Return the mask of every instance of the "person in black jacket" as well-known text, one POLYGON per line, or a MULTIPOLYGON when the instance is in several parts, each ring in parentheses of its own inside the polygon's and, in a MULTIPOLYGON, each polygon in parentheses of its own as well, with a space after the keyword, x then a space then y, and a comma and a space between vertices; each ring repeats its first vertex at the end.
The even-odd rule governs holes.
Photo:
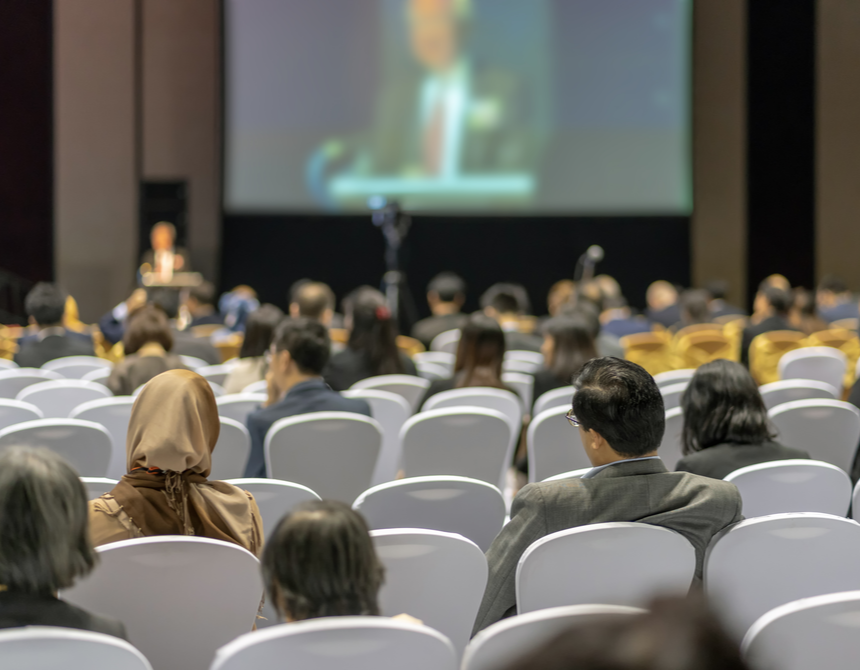
POLYGON ((575 313, 572 315, 553 318, 546 322, 543 328, 544 342, 542 347, 545 363, 545 367, 534 374, 533 397, 535 401, 543 394, 554 389, 571 385, 575 375, 586 362, 598 356, 590 325, 583 315, 575 313))
POLYGON ((808 452, 783 446, 775 440, 776 436, 768 420, 766 408, 753 378, 743 366, 736 362, 720 359, 699 367, 682 397, 681 404, 684 415, 682 442, 684 457, 677 463, 676 470, 721 479, 739 468, 765 462, 790 459, 809 459, 808 452))
POLYGON ((798 329, 791 324, 788 318, 792 300, 791 294, 788 290, 769 284, 767 279, 759 288, 756 298, 756 309, 763 317, 759 322, 748 326, 743 330, 741 346, 741 362, 749 368, 749 349, 754 338, 761 334, 774 331, 797 331, 798 329))
POLYGON ((90 613, 57 598, 58 590, 71 588, 76 581, 90 573, 98 559, 90 541, 87 495, 77 473, 58 455, 46 449, 11 447, 0 454, 0 591, 0 628, 11 628, 31 625, 64 627, 107 634, 126 639, 125 627, 119 621, 90 613))
POLYGON ((95 356, 92 339, 66 330, 63 325, 63 318, 66 302, 66 295, 54 284, 40 282, 25 297, 25 307, 31 322, 39 327, 39 333, 34 337, 22 342, 19 350, 14 357, 14 361, 21 367, 40 368, 44 363, 58 358, 78 355, 95 356))
POLYGON ((461 312, 465 299, 466 286, 462 278, 452 272, 442 272, 434 277, 429 283, 427 289, 427 299, 432 315, 417 322, 413 327, 411 333, 413 338, 417 339, 429 349, 432 341, 439 334, 462 327, 468 317, 461 312))

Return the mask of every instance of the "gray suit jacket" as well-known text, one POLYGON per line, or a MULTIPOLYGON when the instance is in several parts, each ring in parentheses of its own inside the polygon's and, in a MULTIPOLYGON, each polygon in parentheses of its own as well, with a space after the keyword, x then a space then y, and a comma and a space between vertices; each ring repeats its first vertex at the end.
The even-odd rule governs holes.
POLYGON ((641 522, 664 527, 679 532, 691 542, 696 551, 696 577, 701 579, 705 549, 713 535, 732 523, 742 520, 742 502, 737 488, 731 483, 679 472, 668 472, 661 460, 646 460, 612 465, 600 471, 591 479, 572 479, 526 485, 513 501, 510 522, 504 527, 487 552, 489 571, 488 583, 472 634, 516 612, 515 579, 517 565, 525 550, 534 542, 552 533, 589 524, 612 522, 641 522))

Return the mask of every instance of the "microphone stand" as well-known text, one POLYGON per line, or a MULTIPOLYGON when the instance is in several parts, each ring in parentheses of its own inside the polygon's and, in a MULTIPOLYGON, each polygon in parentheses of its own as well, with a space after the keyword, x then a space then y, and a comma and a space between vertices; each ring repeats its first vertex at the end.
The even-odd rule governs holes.
POLYGON ((401 326, 410 325, 416 320, 416 310, 402 270, 401 249, 411 226, 411 218, 401 210, 399 203, 392 201, 372 213, 372 223, 382 231, 386 247, 384 256, 386 267, 386 271, 382 278, 381 287, 386 297, 386 302, 393 319, 401 326), (403 323, 401 316, 405 317, 408 324, 403 323))

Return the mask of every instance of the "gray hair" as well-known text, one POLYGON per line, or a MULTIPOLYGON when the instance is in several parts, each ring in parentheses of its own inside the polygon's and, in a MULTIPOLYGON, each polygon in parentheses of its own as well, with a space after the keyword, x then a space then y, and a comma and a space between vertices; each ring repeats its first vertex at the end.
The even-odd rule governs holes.
POLYGON ((77 578, 87 575, 95 566, 97 558, 89 537, 88 506, 86 491, 75 470, 56 453, 40 448, 11 447, 0 452, 0 583, 11 590, 40 593, 71 587, 77 578))

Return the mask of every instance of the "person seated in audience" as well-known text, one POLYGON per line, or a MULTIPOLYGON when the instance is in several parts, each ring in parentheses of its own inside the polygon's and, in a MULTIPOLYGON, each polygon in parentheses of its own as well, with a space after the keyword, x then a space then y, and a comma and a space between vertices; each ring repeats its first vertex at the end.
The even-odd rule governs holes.
POLYGON ((207 380, 190 370, 172 370, 156 376, 143 388, 133 407, 127 436, 127 472, 111 491, 90 502, 90 530, 93 543, 98 546, 122 540, 161 535, 184 535, 210 538, 234 543, 258 555, 262 551, 263 531, 259 509, 251 494, 226 482, 208 480, 215 446, 220 432, 220 420, 214 394, 207 380))
POLYGON ((269 353, 269 370, 266 376, 268 384, 267 399, 260 409, 248 415, 247 424, 251 439, 251 448, 245 472, 245 477, 265 477, 264 445, 267 432, 276 421, 283 418, 314 412, 329 411, 352 412, 371 417, 369 405, 365 400, 346 398, 329 388, 322 376, 330 355, 331 344, 327 329, 318 322, 303 318, 285 320, 278 326, 269 353))
POLYGON ((722 479, 735 470, 754 464, 787 459, 809 459, 809 453, 784 446, 775 440, 776 434, 769 422, 765 406, 756 384, 749 372, 740 363, 719 359, 700 366, 680 400, 684 418, 682 441, 684 457, 677 463, 676 470, 718 479, 722 479))
POLYGON ((158 287, 150 290, 148 296, 149 303, 161 309, 170 321, 174 343, 172 354, 191 356, 202 360, 211 365, 221 364, 221 357, 218 351, 211 343, 208 338, 195 337, 190 331, 181 331, 176 328, 176 321, 179 315, 180 301, 179 293, 176 289, 158 287))
POLYGON ((497 321, 505 335, 507 349, 511 351, 520 350, 539 352, 542 344, 542 338, 534 333, 521 332, 522 318, 529 310, 528 296, 522 286, 509 283, 499 283, 492 286, 481 296, 480 303, 485 315, 497 321))
POLYGON ((334 316, 335 296, 330 287, 322 282, 303 281, 292 294, 289 309, 291 318, 297 318, 302 317, 318 321, 328 328, 332 327, 332 321, 334 316))
POLYGON ((239 354, 239 360, 232 365, 223 385, 227 394, 241 393, 243 389, 251 384, 265 379, 268 368, 266 354, 272 342, 277 326, 284 320, 284 313, 276 306, 269 304, 264 304, 257 310, 251 313, 247 319, 245 334, 239 354))
POLYGON ((189 327, 208 325, 224 325, 224 318, 216 308, 217 289, 210 281, 204 281, 199 285, 190 289, 184 305, 191 317, 189 327))
POLYGON ((54 284, 39 282, 25 297, 25 308, 31 324, 38 328, 38 332, 32 337, 19 342, 19 350, 14 356, 14 361, 21 367, 39 368, 46 362, 63 357, 79 355, 95 356, 92 337, 69 331, 62 325, 66 306, 66 295, 54 284))
POLYGON ((546 322, 543 328, 544 342, 542 348, 545 363, 543 368, 534 374, 533 396, 535 400, 548 391, 571 384, 575 375, 587 361, 599 357, 588 321, 581 314, 573 316, 558 316, 546 322))
POLYGON ((664 280, 659 280, 650 284, 646 292, 646 299, 647 305, 646 316, 651 322, 659 324, 668 329, 679 322, 682 318, 678 292, 672 284, 664 280))
POLYGON ((759 285, 753 304, 753 312, 749 319, 750 324, 756 325, 770 316, 770 307, 765 297, 764 292, 766 288, 771 287, 781 289, 787 292, 791 291, 791 285, 787 278, 780 274, 772 274, 765 278, 759 285))
POLYGON ((434 277, 427 286, 427 301, 432 315, 417 322, 412 328, 411 336, 420 341, 429 349, 431 342, 437 335, 450 330, 461 328, 468 317, 461 312, 465 300, 466 286, 462 278, 452 272, 442 272, 434 277))
POLYGON ((219 311, 224 317, 225 332, 227 335, 238 332, 244 332, 246 321, 249 315, 261 306, 255 290, 247 285, 238 285, 230 291, 223 294, 218 302, 219 311))
POLYGON ((374 376, 394 374, 417 375, 413 361, 397 349, 397 327, 382 293, 368 286, 362 286, 352 292, 344 301, 345 313, 345 324, 350 334, 346 348, 332 356, 323 373, 324 380, 336 391, 348 390, 355 382, 374 376))
POLYGON ((860 319, 857 300, 844 281, 840 277, 831 274, 824 276, 817 287, 816 300, 820 317, 828 323, 843 319, 860 319))
POLYGON ((788 320, 793 327, 807 335, 829 329, 829 324, 823 320, 818 316, 814 293, 813 292, 802 288, 796 288, 792 293, 792 304, 789 311, 788 320))
POLYGON ((583 296, 579 296, 574 304, 567 303, 558 315, 576 317, 582 319, 586 322, 597 350, 598 356, 612 356, 623 358, 623 348, 618 337, 603 330, 600 321, 600 308, 591 300, 583 296))
POLYGON ((98 322, 98 327, 107 343, 112 346, 121 341, 124 334, 126 322, 130 314, 146 304, 148 299, 146 289, 136 288, 126 300, 120 303, 100 318, 98 322))
POLYGON ((788 314, 792 299, 790 291, 763 282, 760 286, 756 296, 756 312, 762 318, 756 323, 752 323, 743 330, 741 345, 741 362, 749 368, 749 349, 753 339, 757 336, 768 332, 784 330, 794 331, 799 330, 788 321, 788 314))
POLYGON ((706 290, 696 289, 689 289, 682 293, 680 299, 680 311, 681 317, 680 321, 672 326, 672 330, 676 332, 689 326, 696 325, 708 324, 712 322, 712 317, 709 306, 709 295, 706 290))
POLYGON ((568 279, 563 279, 553 284, 550 289, 547 296, 547 310, 550 317, 559 316, 562 310, 567 306, 576 302, 576 283, 568 279))
POLYGON ((151 305, 147 305, 130 314, 123 339, 123 347, 126 354, 124 359, 115 364, 106 383, 108 387, 114 395, 130 395, 140 386, 166 371, 176 369, 187 369, 180 357, 172 352, 174 341, 172 332, 163 311, 151 305))
POLYGON ((603 298, 602 302, 603 310, 600 315, 601 329, 618 338, 644 332, 650 332, 652 328, 650 322, 643 317, 634 315, 627 302, 623 296, 603 298))
POLYGON ((474 634, 502 618, 516 614, 515 576, 517 564, 527 548, 541 538, 557 531, 603 522, 643 522, 677 531, 689 540, 696 550, 696 578, 701 580, 705 550, 713 536, 725 527, 742 519, 740 494, 733 484, 686 473, 667 471, 657 452, 665 431, 665 412, 663 399, 653 377, 637 364, 615 358, 597 358, 585 364, 574 381, 573 407, 567 418, 578 432, 582 445, 593 467, 584 477, 525 485, 514 499, 509 522, 495 539, 487 553, 489 572, 488 582, 474 628, 474 634))
POLYGON ((470 316, 466 324, 462 327, 455 360, 453 377, 446 379, 434 380, 427 390, 421 403, 422 407, 430 397, 439 393, 457 388, 482 387, 498 388, 514 392, 504 384, 501 378, 506 345, 505 334, 495 320, 478 312, 470 316))
POLYGON ((748 670, 738 643, 729 636, 716 616, 708 610, 701 597, 656 599, 642 614, 622 615, 575 623, 561 633, 525 654, 502 670, 694 670, 748 670))
POLYGON ((728 281, 717 279, 709 281, 704 288, 710 296, 709 305, 711 316, 714 320, 732 316, 746 316, 746 312, 740 308, 726 302, 726 297, 729 291, 729 286, 728 281))
POLYGON ((97 564, 98 557, 90 541, 86 491, 75 470, 57 454, 46 449, 11 447, 0 453, 0 590, 0 629, 27 626, 54 626, 102 633, 126 639, 125 627, 118 621, 91 613, 57 598, 58 591, 72 587, 77 580, 87 576, 97 564))

